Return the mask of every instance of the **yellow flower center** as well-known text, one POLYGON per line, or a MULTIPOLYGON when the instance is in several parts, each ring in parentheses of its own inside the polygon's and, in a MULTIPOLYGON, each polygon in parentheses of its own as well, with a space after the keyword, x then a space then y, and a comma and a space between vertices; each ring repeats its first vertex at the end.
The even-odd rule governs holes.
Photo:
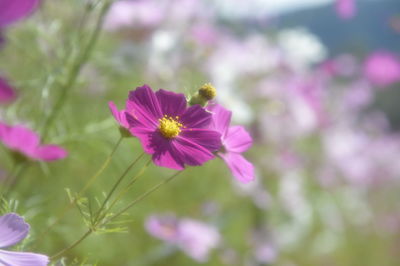
POLYGON ((159 119, 159 130, 164 137, 168 139, 174 138, 174 137, 178 136, 181 131, 181 128, 184 126, 179 122, 179 118, 177 115, 175 118, 165 115, 164 114, 164 118, 159 119))

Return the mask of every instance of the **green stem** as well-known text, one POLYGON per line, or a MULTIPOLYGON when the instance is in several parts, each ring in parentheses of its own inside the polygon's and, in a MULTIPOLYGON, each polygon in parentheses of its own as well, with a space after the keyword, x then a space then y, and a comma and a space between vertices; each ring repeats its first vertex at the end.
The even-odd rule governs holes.
POLYGON ((47 137, 48 131, 54 121, 59 114, 67 98, 69 90, 75 85, 78 76, 83 66, 86 64, 97 41, 103 25, 105 16, 111 4, 111 1, 106 1, 103 5, 97 20, 95 28, 90 37, 88 43, 77 57, 77 59, 75 63, 71 69, 65 82, 61 86, 61 92, 55 104, 52 109, 52 111, 45 120, 42 130, 42 138, 43 140, 47 137))
POLYGON ((132 179, 129 184, 125 187, 125 189, 118 194, 107 209, 97 220, 100 221, 105 217, 107 213, 111 212, 110 211, 117 202, 131 189, 134 183, 136 183, 136 182, 140 176, 142 176, 152 160, 150 159, 142 168, 132 179))
POLYGON ((145 153, 144 152, 136 158, 125 170, 116 182, 110 191, 107 195, 106 199, 103 202, 99 210, 98 210, 94 220, 93 221, 94 225, 95 224, 99 221, 99 217, 102 215, 102 211, 103 211, 107 203, 110 199, 112 195, 123 180, 125 177, 136 163, 143 157, 145 153))
POLYGON ((61 256, 65 253, 72 249, 78 245, 89 236, 90 236, 93 231, 92 229, 88 229, 88 231, 80 238, 72 244, 66 248, 60 251, 54 255, 50 257, 50 260, 53 260, 61 256))
POLYGON ((179 171, 177 172, 166 179, 165 179, 156 185, 152 187, 152 188, 141 195, 133 201, 120 211, 115 214, 103 222, 103 224, 105 224, 116 218, 127 211, 129 209, 150 195, 154 192, 158 190, 162 185, 166 184, 171 181, 183 171, 179 171))
POLYGON ((57 225, 66 214, 77 202, 83 194, 95 181, 105 169, 106 169, 118 148, 124 137, 120 137, 118 141, 114 147, 111 152, 102 165, 96 173, 90 177, 84 188, 80 190, 76 197, 63 209, 56 219, 51 225, 47 227, 45 231, 38 236, 35 241, 36 245, 34 246, 37 246, 41 241, 45 235, 47 235, 54 226, 57 225))
MULTIPOLYGON (((182 172, 180 171, 174 174, 168 178, 159 183, 146 192, 144 193, 119 212, 101 223, 101 225, 104 225, 116 218, 125 212, 130 208, 141 201, 161 187, 163 185, 171 181, 172 180, 182 172)), ((95 231, 94 230, 93 228, 100 224, 95 224, 94 227, 88 229, 88 231, 72 244, 68 247, 60 251, 54 255, 50 257, 51 261, 61 256, 78 245, 95 231)))
POLYGON ((6 178, 5 181, 4 186, 2 189, 1 197, 6 198, 13 188, 15 188, 18 184, 19 179, 20 181, 21 176, 23 173, 28 167, 28 163, 27 161, 23 161, 16 164, 14 168, 6 178))

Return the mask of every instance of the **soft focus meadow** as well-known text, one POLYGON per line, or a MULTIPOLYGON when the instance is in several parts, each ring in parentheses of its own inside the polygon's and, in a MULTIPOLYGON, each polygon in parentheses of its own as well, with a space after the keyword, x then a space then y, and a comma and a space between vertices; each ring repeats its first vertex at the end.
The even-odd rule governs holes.
POLYGON ((299 0, 279 13, 270 0, 0 0, 0 265, 15 266, 68 265, 273 265, 382 266, 400 264, 400 106, 400 5, 397 1, 349 0, 321 1, 321 5, 302 11, 299 0))

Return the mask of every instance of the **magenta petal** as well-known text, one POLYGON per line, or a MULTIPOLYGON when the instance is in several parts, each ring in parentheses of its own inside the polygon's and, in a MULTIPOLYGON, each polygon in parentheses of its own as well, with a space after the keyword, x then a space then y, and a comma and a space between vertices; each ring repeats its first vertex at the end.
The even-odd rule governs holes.
POLYGON ((45 161, 50 161, 59 160, 64 158, 68 155, 67 151, 60 147, 56 145, 43 145, 38 147, 37 147, 34 152, 31 156, 38 159, 45 161))
POLYGON ((139 139, 145 152, 149 154, 153 154, 156 150, 157 148, 155 144, 154 143, 154 136, 152 135, 156 134, 154 130, 141 127, 133 127, 128 131, 130 131, 132 135, 133 135, 139 139))
POLYGON ((15 100, 16 96, 16 93, 13 87, 10 86, 6 80, 0 77, 0 103, 7 103, 12 101, 15 100))
POLYGON ((14 22, 27 16, 39 6, 40 0, 1 0, 0 3, 0 27, 3 27, 14 22))
POLYGON ((144 124, 148 127, 154 128, 158 126, 158 120, 163 116, 159 102, 155 94, 148 85, 144 85, 129 93, 129 101, 131 101, 132 107, 135 111, 135 116, 144 124))
POLYGON ((212 120, 211 127, 220 133, 224 139, 230 124, 231 120, 232 112, 222 107, 221 105, 217 104, 214 104, 207 106, 207 110, 209 110, 212 114, 212 120))
POLYGON ((11 246, 16 244, 21 241, 26 237, 29 232, 30 228, 28 224, 27 224, 22 217, 14 213, 10 213, 0 217, 0 247, 2 248, 11 246))
POLYGON ((196 166, 201 165, 215 157, 210 151, 189 139, 179 136, 172 142, 174 147, 175 147, 178 158, 184 162, 184 163, 192 166, 196 166))
POLYGON ((212 118, 212 114, 207 111, 199 105, 196 105, 189 107, 182 116, 180 120, 180 121, 185 127, 190 128, 204 128, 208 127, 211 122, 212 118))
POLYGON ((137 128, 135 127, 141 128, 145 128, 149 130, 150 131, 154 131, 157 129, 153 125, 149 127, 148 126, 146 122, 144 123, 141 122, 144 120, 140 120, 135 117, 129 113, 127 112, 125 112, 125 117, 128 125, 128 129, 137 128))
POLYGON ((252 139, 248 132, 241 126, 233 126, 228 129, 228 131, 226 137, 223 141, 223 144, 226 150, 230 152, 234 152, 239 153, 243 152, 249 149, 252 144, 252 139))
POLYGON ((181 132, 180 136, 191 141, 192 142, 200 145, 212 152, 220 149, 222 145, 221 140, 221 134, 216 131, 212 130, 204 129, 185 129, 181 132))
POLYGON ((123 110, 119 111, 116 106, 113 102, 109 102, 109 107, 112 114, 117 121, 120 125, 121 126, 125 128, 128 128, 129 126, 126 120, 125 111, 123 110))
POLYGON ((44 266, 48 265, 49 261, 48 257, 44 255, 33 253, 8 251, 0 250, 0 265, 13 266, 44 266))
POLYGON ((222 154, 222 153, 218 155, 223 159, 230 169, 234 177, 239 181, 243 183, 246 183, 251 181, 254 180, 254 166, 248 161, 240 154, 236 153, 228 153, 222 154))
POLYGON ((172 142, 164 142, 160 142, 161 146, 157 147, 157 152, 153 154, 153 162, 157 165, 162 167, 166 167, 172 169, 179 170, 183 170, 184 168, 184 162, 181 157, 179 152, 178 152, 176 147, 174 146, 172 142))
POLYGON ((162 111, 163 115, 173 116, 171 117, 179 116, 179 117, 184 113, 187 103, 187 101, 184 95, 185 94, 179 94, 161 89, 155 93, 159 101, 162 111))
POLYGON ((9 148, 16 150, 27 155, 32 154, 37 146, 39 145, 39 136, 35 133, 29 129, 22 126, 15 126, 13 127, 9 127, 8 133, 3 136, 2 142, 9 148))

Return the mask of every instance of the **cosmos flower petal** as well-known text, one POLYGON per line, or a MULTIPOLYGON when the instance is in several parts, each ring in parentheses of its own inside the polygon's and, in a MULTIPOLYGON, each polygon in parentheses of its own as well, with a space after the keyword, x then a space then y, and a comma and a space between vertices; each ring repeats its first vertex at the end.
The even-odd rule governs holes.
POLYGON ((212 249, 216 248, 220 241, 220 235, 216 228, 210 225, 203 222, 187 218, 180 220, 179 227, 179 237, 180 235, 179 244, 180 248, 188 255, 194 259, 199 262, 206 262, 212 249))
POLYGON ((146 128, 140 127, 131 127, 130 130, 131 134, 138 138, 141 142, 143 148, 145 152, 149 154, 153 154, 156 151, 157 147, 156 139, 154 130, 146 128))
POLYGON ((155 237, 170 243, 177 243, 179 235, 178 228, 178 221, 176 217, 171 215, 152 215, 147 218, 145 223, 145 227, 148 233, 155 237))
POLYGON ((183 159, 181 153, 178 149, 174 144, 174 142, 167 142, 163 141, 161 136, 158 134, 154 134, 154 135, 159 137, 158 145, 156 151, 153 155, 153 162, 157 165, 163 167, 165 167, 177 170, 183 170, 185 161, 183 159))
POLYGON ((186 98, 185 98, 184 94, 179 94, 161 89, 155 93, 159 101, 162 111, 163 114, 166 115, 173 117, 177 116, 181 116, 184 112, 186 108, 187 102, 186 98))
POLYGON ((180 120, 181 123, 188 128, 204 128, 208 126, 211 123, 212 119, 212 114, 208 112, 203 108, 199 105, 195 105, 186 109, 180 120))
POLYGON ((232 112, 222 107, 221 105, 217 104, 212 104, 208 106, 207 105, 207 110, 209 110, 212 114, 213 120, 212 118, 211 128, 212 128, 219 132, 224 137, 226 134, 228 130, 231 120, 232 112))
POLYGON ((156 128, 158 124, 158 119, 160 119, 163 115, 158 99, 155 94, 149 86, 144 85, 129 93, 129 101, 131 101, 132 108, 135 110, 134 116, 144 124, 150 127, 156 128))
POLYGON ((0 141, 8 148, 14 151, 16 151, 32 159, 46 161, 51 161, 61 159, 67 156, 67 152, 62 148, 58 146, 54 145, 40 145, 39 136, 34 132, 27 128, 23 126, 9 126, 5 124, 0 122, 0 141))
POLYGON ((28 224, 27 224, 22 217, 14 213, 10 213, 0 217, 0 247, 3 248, 7 247, 12 246, 25 239, 29 232, 30 228, 28 224))
POLYGON ((254 180, 254 166, 248 161, 240 154, 236 153, 226 153, 224 154, 222 153, 218 155, 223 159, 230 169, 234 177, 239 181, 243 183, 246 183, 251 181, 254 180))
POLYGON ((49 261, 49 259, 47 256, 39 254, 26 252, 20 252, 8 251, 0 250, 0 263, 1 265, 20 266, 43 266, 48 265, 49 261))
POLYGON ((221 143, 221 135, 217 131, 205 129, 192 129, 186 130, 186 129, 181 132, 180 136, 186 139, 188 139, 192 142, 196 143, 204 147, 210 151, 216 151, 220 149, 222 144, 221 143))
POLYGON ((7 133, 3 138, 3 140, 7 147, 21 152, 25 154, 30 154, 33 149, 37 146, 39 145, 39 137, 38 135, 27 128, 23 126, 18 125, 13 127, 9 127, 8 135, 7 133))
POLYGON ((122 127, 127 128, 129 127, 128 123, 126 120, 125 111, 123 110, 119 111, 115 104, 113 102, 109 102, 109 107, 111 112, 115 119, 122 127))
POLYGON ((192 166, 196 166, 201 165, 209 160, 213 159, 214 157, 213 153, 212 153, 204 147, 197 143, 196 143, 191 139, 187 139, 183 137, 179 136, 174 141, 170 143, 175 147, 178 158, 184 162, 184 163, 192 166))
POLYGON ((0 27, 3 27, 15 22, 27 16, 39 6, 40 0, 3 0, 5 1, 0 1, 0 27))
POLYGON ((224 146, 226 150, 230 152, 234 152, 239 153, 243 152, 247 150, 251 147, 252 143, 252 139, 248 132, 246 131, 244 127, 240 126, 233 126, 228 129, 228 131, 226 137, 223 141, 224 146))
POLYGON ((0 103, 8 103, 16 99, 16 93, 13 87, 4 79, 0 77, 0 103))
POLYGON ((59 160, 64 158, 67 157, 68 153, 66 150, 56 145, 41 145, 43 146, 38 146, 32 155, 32 157, 45 161, 50 161, 59 160))

